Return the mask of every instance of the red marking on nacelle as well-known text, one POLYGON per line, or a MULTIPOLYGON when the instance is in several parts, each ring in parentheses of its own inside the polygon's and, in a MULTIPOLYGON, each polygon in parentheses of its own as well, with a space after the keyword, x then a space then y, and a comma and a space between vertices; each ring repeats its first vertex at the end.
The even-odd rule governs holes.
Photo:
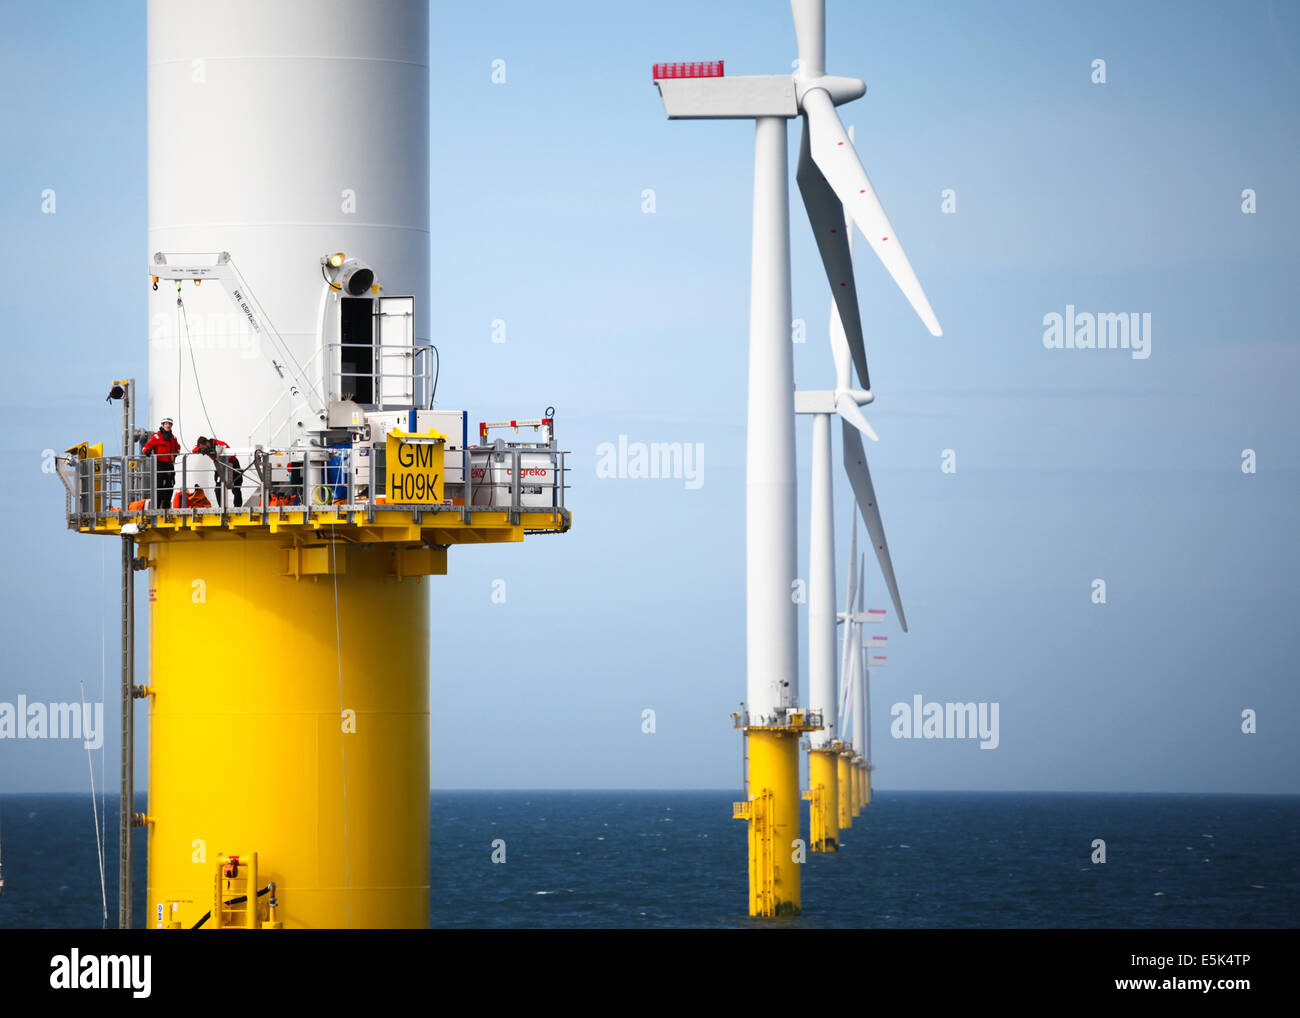
POLYGON ((719 77, 724 75, 724 61, 720 60, 708 61, 665 63, 655 63, 652 68, 653 80, 666 79, 712 77, 719 77))

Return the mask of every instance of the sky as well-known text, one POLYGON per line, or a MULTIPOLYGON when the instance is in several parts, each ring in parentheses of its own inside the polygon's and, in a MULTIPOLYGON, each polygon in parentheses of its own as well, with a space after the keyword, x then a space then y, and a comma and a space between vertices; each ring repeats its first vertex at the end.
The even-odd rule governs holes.
MULTIPOLYGON (((1300 7, 1278 3, 831 3, 828 14, 827 69, 867 81, 866 97, 839 110, 945 330, 932 338, 862 243, 855 261, 875 402, 866 410, 881 439, 867 450, 911 632, 887 618, 888 666, 873 673, 872 756, 880 789, 1299 793, 1297 654, 1300 348, 1291 316, 1300 218, 1293 168, 1300 163, 1300 7), (890 706, 922 699, 999 704, 1000 744, 891 737, 890 706), (1150 315, 1150 351, 1047 349, 1044 322, 1065 310, 1150 315)), ((506 1, 434 6, 431 15, 431 327, 443 361, 438 401, 477 420, 533 416, 554 405, 560 446, 571 451, 573 532, 510 546, 454 549, 433 593, 432 782, 435 788, 729 788, 739 785, 743 749, 729 717, 744 694, 744 455, 753 136, 749 122, 668 122, 650 76, 654 61, 725 58, 728 74, 788 73, 796 50, 784 0, 544 5, 506 1), (703 450, 697 482, 597 476, 599 446, 678 441, 703 450)), ((109 379, 148 375, 148 313, 140 261, 146 232, 145 5, 2 0, 0 220, 10 284, 1 291, 12 415, 0 435, 0 514, 13 525, 0 588, 0 703, 101 701, 116 728, 117 544, 65 531, 61 488, 44 454, 86 439, 117 442, 119 410, 102 402, 109 379)), ((829 387, 828 288, 793 181, 799 125, 790 126, 793 309, 805 339, 792 344, 797 387, 829 387)), ((80 742, 0 740, 0 792, 85 790, 90 777, 80 742)), ((806 576, 810 423, 797 423, 800 570, 806 576)), ((837 582, 844 587, 852 509, 847 479, 836 466, 837 582)), ((118 744, 111 731, 95 757, 96 782, 115 781, 118 744)), ((889 607, 878 569, 869 564, 868 606, 889 607)), ((806 606, 800 606, 800 649, 806 691, 806 606)))

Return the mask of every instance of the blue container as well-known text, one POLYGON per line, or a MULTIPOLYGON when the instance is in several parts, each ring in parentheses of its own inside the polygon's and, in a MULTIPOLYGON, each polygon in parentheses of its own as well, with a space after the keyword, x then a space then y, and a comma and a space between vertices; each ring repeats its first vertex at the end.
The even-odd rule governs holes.
POLYGON ((327 460, 324 473, 325 485, 333 487, 333 500, 347 499, 347 483, 346 466, 347 460, 344 454, 352 449, 350 445, 330 446, 331 454, 327 460))

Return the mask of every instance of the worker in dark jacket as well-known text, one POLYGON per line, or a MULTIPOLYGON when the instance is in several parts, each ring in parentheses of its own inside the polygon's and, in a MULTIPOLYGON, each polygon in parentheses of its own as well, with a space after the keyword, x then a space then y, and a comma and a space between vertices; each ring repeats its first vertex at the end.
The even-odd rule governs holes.
POLYGON ((206 454, 213 460, 215 467, 215 487, 217 504, 224 508, 223 487, 229 487, 233 497, 234 506, 238 508, 242 507, 242 473, 237 456, 229 453, 229 445, 220 439, 201 436, 192 452, 206 454))
POLYGON ((172 432, 173 422, 171 418, 165 418, 160 422, 159 430, 152 435, 142 449, 142 454, 146 456, 152 455, 156 457, 156 467, 158 496, 153 508, 170 507, 175 481, 174 457, 182 452, 180 444, 172 432))

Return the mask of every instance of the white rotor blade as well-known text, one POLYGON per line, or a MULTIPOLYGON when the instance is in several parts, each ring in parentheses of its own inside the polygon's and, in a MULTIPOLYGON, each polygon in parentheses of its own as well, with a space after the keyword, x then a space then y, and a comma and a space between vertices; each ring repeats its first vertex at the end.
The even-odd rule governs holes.
MULTIPOLYGON (((849 645, 842 685, 841 720, 840 730, 841 738, 845 741, 851 741, 851 733, 850 724, 854 707, 854 688, 855 684, 852 678, 856 673, 859 667, 858 658, 858 652, 855 646, 849 645)), ((857 628, 856 624, 850 623, 850 628, 856 632, 857 628)))
POLYGON ((864 679, 863 689, 864 713, 865 721, 864 730, 866 734, 863 752, 864 759, 870 762, 870 722, 871 718, 870 705, 870 673, 868 669, 864 679))
POLYGON ((835 407, 837 414, 845 421, 851 424, 873 441, 880 441, 878 436, 861 411, 856 401, 847 393, 842 393, 837 396, 835 407))
POLYGON ((853 638, 855 628, 852 619, 856 601, 857 563, 856 517, 851 517, 852 530, 850 563, 845 610, 844 642, 842 649, 840 668, 841 684, 843 684, 843 677, 848 674, 850 642, 853 638))
POLYGON ((870 475, 864 448, 857 429, 845 421, 843 425, 844 465, 855 493, 859 509, 875 549, 880 567, 904 633, 908 629, 887 544, 877 501, 870 475))
MULTIPOLYGON (((849 686, 848 707, 845 732, 857 750, 854 730, 847 726, 855 724, 859 707, 858 677, 862 669, 864 658, 862 643, 863 625, 854 623, 855 646, 850 654, 846 681, 849 686)), ((853 611, 858 615, 862 615, 865 602, 865 554, 858 565, 855 605, 853 611)))
POLYGON ((805 117, 796 177, 833 296, 832 341, 837 327, 847 343, 862 388, 870 389, 861 318, 854 277, 850 243, 851 227, 845 225, 845 208, 811 157, 809 125, 805 117))
POLYGON ((853 358, 834 297, 831 302, 829 314, 830 327, 829 332, 837 390, 852 388, 851 374, 853 358))
MULTIPOLYGON (((848 683, 841 681, 839 692, 839 704, 837 718, 837 732, 843 741, 847 732, 849 705, 848 695, 849 687, 848 683)), ((845 645, 844 666, 845 670, 843 674, 847 676, 849 663, 848 644, 845 645)))
POLYGON ((943 335, 939 323, 873 188, 858 156, 836 112, 830 96, 824 89, 814 88, 803 94, 802 103, 809 135, 811 156, 833 191, 840 199, 887 270, 933 335, 943 335))
POLYGON ((852 614, 856 602, 858 577, 857 574, 857 555, 856 520, 854 520, 851 538, 851 552, 847 594, 846 613, 852 614))
POLYGON ((819 77, 824 74, 825 55, 825 0, 790 0, 798 44, 800 75, 810 77, 819 77))

